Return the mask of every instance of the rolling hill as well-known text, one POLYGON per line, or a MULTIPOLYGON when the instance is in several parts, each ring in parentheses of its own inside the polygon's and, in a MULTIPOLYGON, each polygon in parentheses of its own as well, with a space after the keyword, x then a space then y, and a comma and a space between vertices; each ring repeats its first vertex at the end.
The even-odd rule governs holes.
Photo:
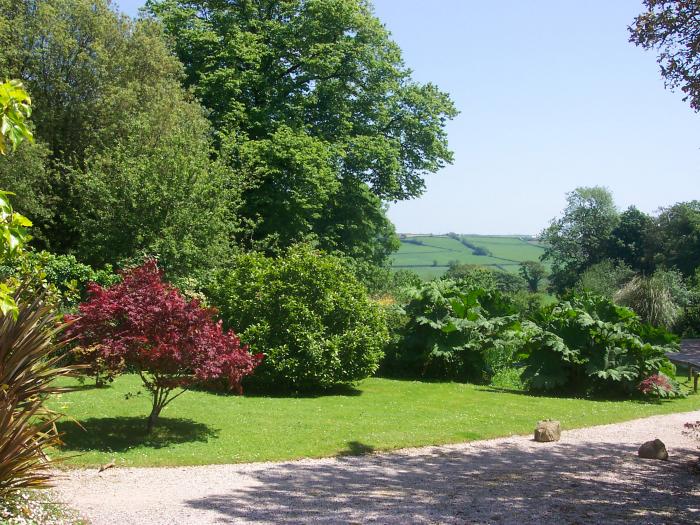
POLYGON ((505 236, 459 235, 455 234, 443 235, 423 235, 401 234, 401 247, 392 259, 392 267, 396 269, 410 269, 425 278, 432 278, 443 274, 447 269, 450 262, 455 261, 465 264, 475 264, 511 272, 517 272, 519 263, 526 260, 538 260, 544 250, 541 244, 529 236, 505 236))

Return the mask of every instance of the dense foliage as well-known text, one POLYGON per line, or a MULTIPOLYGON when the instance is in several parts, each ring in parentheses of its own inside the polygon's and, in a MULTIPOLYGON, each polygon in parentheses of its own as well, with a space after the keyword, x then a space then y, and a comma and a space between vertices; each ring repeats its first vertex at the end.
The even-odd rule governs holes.
POLYGON ((385 321, 379 305, 370 300, 365 288, 339 258, 322 254, 304 246, 291 248, 282 256, 274 258, 255 252, 238 256, 229 269, 220 272, 208 291, 212 301, 218 306, 227 325, 238 328, 241 339, 256 352, 265 352, 265 359, 251 382, 265 387, 293 390, 323 389, 364 379, 376 371, 388 336, 385 321))
POLYGON ((520 276, 526 281, 530 292, 535 293, 539 292, 540 283, 547 275, 547 270, 545 266, 538 261, 524 261, 520 263, 519 272, 520 276))
POLYGON ((156 256, 170 279, 198 278, 221 266, 241 247, 275 254, 296 243, 309 242, 324 250, 381 266, 399 246, 393 226, 386 216, 386 202, 420 196, 426 175, 451 162, 444 125, 457 113, 449 96, 432 85, 416 83, 390 36, 364 0, 295 0, 288 2, 149 1, 149 15, 134 20, 119 14, 108 0, 0 0, 0 78, 24 78, 34 100, 36 147, 20 147, 11 160, 0 158, 0 186, 18 194, 17 207, 35 221, 36 247, 71 255, 92 266, 132 264, 145 256, 156 256))
POLYGON ((522 276, 499 270, 492 270, 483 266, 453 262, 449 266, 444 278, 460 281, 472 287, 488 290, 496 290, 508 293, 523 291, 527 289, 527 283, 522 276))
POLYGON ((623 262, 606 259, 598 263, 592 265, 582 272, 575 287, 577 291, 585 291, 612 299, 618 291, 630 281, 635 275, 635 271, 623 262))
POLYGON ((561 292, 574 286, 579 274, 589 266, 601 261, 605 256, 605 248, 613 230, 617 226, 619 219, 611 194, 603 187, 592 187, 590 188, 578 188, 567 195, 567 205, 561 217, 553 219, 549 227, 540 236, 546 247, 543 259, 551 264, 550 283, 556 291, 561 292))
POLYGON ((614 261, 618 267, 627 267, 636 271, 648 271, 654 267, 659 258, 651 254, 655 249, 650 239, 656 228, 656 221, 650 216, 635 207, 631 206, 619 214, 619 220, 604 246, 604 256, 607 260, 614 261))
POLYGON ((414 198, 423 192, 425 174, 434 172, 453 159, 446 142, 445 123, 457 114, 450 97, 431 84, 418 84, 402 61, 401 52, 366 0, 216 1, 151 0, 147 8, 162 23, 174 42, 174 50, 185 67, 185 81, 210 111, 210 118, 222 140, 236 151, 234 166, 252 177, 244 195, 244 217, 255 221, 253 244, 273 252, 297 242, 315 240, 324 251, 338 251, 367 260, 380 261, 397 246, 393 228, 384 213, 382 201, 414 198))
POLYGON ((680 333, 691 334, 700 332, 700 323, 695 313, 696 302, 692 290, 696 273, 700 265, 700 201, 682 202, 660 209, 657 215, 649 215, 631 207, 619 214, 609 193, 605 188, 579 188, 569 195, 569 203, 561 218, 554 219, 541 238, 548 244, 543 258, 552 262, 551 288, 560 294, 570 290, 582 290, 613 298, 634 309, 644 321, 674 329, 680 333))
POLYGON ((673 367, 665 356, 666 351, 677 349, 677 340, 666 331, 643 324, 635 313, 629 309, 615 304, 609 299, 590 294, 570 295, 566 300, 544 308, 535 319, 537 329, 530 334, 524 349, 527 355, 523 379, 535 390, 578 393, 619 394, 630 394, 638 390, 640 382, 659 372, 672 373, 673 367))
POLYGON ((103 288, 95 284, 90 285, 88 302, 80 304, 78 316, 67 316, 72 323, 67 333, 68 337, 73 338, 83 347, 99 346, 98 355, 111 367, 127 366, 139 374, 152 397, 153 405, 148 421, 148 430, 152 428, 163 408, 193 384, 225 377, 230 388, 240 392, 242 378, 252 373, 262 359, 262 355, 252 355, 231 330, 223 331, 221 321, 215 323, 212 310, 202 308, 196 300, 186 301, 177 290, 163 281, 161 272, 152 259, 142 266, 124 272, 122 281, 108 288, 103 288))
POLYGON ((0 267, 0 279, 11 279, 19 281, 26 281, 30 280, 41 283, 42 287, 49 287, 53 293, 54 304, 64 310, 74 307, 82 300, 86 298, 87 287, 89 283, 97 283, 103 286, 111 285, 118 281, 119 277, 109 265, 104 268, 97 270, 90 266, 79 262, 73 255, 58 255, 45 251, 25 251, 21 257, 16 257, 6 260, 0 267))
POLYGON ((662 209, 655 222, 657 227, 652 231, 650 242, 653 252, 649 255, 658 266, 677 269, 686 277, 692 277, 700 265, 700 201, 695 200, 678 203, 662 209))
POLYGON ((481 382, 489 379, 493 373, 512 364, 518 347, 521 327, 517 313, 512 303, 501 292, 477 287, 466 281, 441 280, 428 282, 414 291, 413 297, 404 309, 408 320, 399 333, 399 338, 389 348, 381 370, 386 375, 403 377, 451 379, 481 382))
POLYGON ((650 274, 659 269, 676 269, 686 278, 692 277, 700 264, 700 201, 682 202, 660 209, 658 215, 651 216, 631 207, 619 214, 609 192, 603 188, 580 188, 569 194, 569 203, 561 217, 553 220, 551 226, 542 233, 542 240, 548 244, 543 258, 552 262, 552 286, 558 293, 573 288, 583 272, 601 263, 615 266, 600 266, 600 273, 609 267, 622 278, 627 269, 637 273, 650 274))
POLYGON ((37 245, 60 254, 71 253, 90 265, 119 264, 147 254, 158 255, 169 275, 176 276, 206 270, 227 257, 239 225, 236 213, 241 187, 235 174, 220 161, 213 145, 213 135, 203 109, 181 85, 182 67, 168 49, 160 26, 152 20, 131 20, 114 12, 106 0, 0 0, 0 77, 23 77, 33 97, 36 147, 19 147, 16 156, 0 161, 0 185, 20 195, 17 202, 22 211, 34 219, 37 245))

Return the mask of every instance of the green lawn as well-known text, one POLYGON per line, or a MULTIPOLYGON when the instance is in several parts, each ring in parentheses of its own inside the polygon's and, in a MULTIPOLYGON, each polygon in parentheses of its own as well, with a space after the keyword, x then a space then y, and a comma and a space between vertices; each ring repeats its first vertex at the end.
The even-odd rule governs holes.
POLYGON ((78 422, 63 420, 60 425, 66 443, 62 452, 73 457, 66 458, 67 465, 95 465, 115 459, 118 465, 150 466, 163 465, 189 465, 262 461, 327 456, 422 445, 450 443, 532 432, 537 419, 552 418, 561 420, 564 428, 570 428, 622 421, 651 415, 700 409, 700 395, 665 403, 645 403, 633 401, 596 401, 568 398, 535 397, 516 392, 509 393, 467 384, 400 381, 373 378, 363 381, 356 390, 343 395, 302 398, 225 396, 198 391, 186 392, 164 411, 161 425, 151 438, 144 435, 145 417, 148 412, 148 399, 145 393, 126 399, 125 394, 139 391, 140 381, 136 375, 120 377, 110 388, 89 388, 56 397, 50 404, 78 422))

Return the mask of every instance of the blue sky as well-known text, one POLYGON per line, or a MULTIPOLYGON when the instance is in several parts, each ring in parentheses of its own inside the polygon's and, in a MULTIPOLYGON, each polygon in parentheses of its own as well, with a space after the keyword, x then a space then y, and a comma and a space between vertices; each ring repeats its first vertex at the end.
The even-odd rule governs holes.
MULTIPOLYGON (((376 15, 384 22, 404 52, 404 58, 418 81, 434 83, 451 94, 461 114, 448 126, 450 145, 455 154, 455 163, 428 177, 426 194, 412 201, 392 204, 389 213, 399 232, 508 234, 512 233, 537 234, 565 206, 565 194, 578 186, 603 185, 611 189, 620 208, 634 204, 647 213, 675 202, 700 198, 700 115, 695 114, 678 94, 665 90, 654 55, 628 44, 627 27, 642 8, 640 0, 600 0, 581 2, 554 0, 506 0, 498 2, 463 0, 374 0, 376 15)), ((128 14, 134 14, 143 1, 122 0, 118 3, 128 14)))

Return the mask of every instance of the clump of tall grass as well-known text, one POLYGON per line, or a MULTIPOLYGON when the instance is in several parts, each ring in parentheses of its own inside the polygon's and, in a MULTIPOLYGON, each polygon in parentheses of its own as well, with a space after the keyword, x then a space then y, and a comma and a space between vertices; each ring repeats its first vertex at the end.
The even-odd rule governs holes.
POLYGON ((670 330, 677 324, 683 314, 687 293, 682 278, 676 271, 658 271, 650 276, 635 276, 613 295, 615 302, 631 308, 646 322, 655 326, 660 326, 670 330))

